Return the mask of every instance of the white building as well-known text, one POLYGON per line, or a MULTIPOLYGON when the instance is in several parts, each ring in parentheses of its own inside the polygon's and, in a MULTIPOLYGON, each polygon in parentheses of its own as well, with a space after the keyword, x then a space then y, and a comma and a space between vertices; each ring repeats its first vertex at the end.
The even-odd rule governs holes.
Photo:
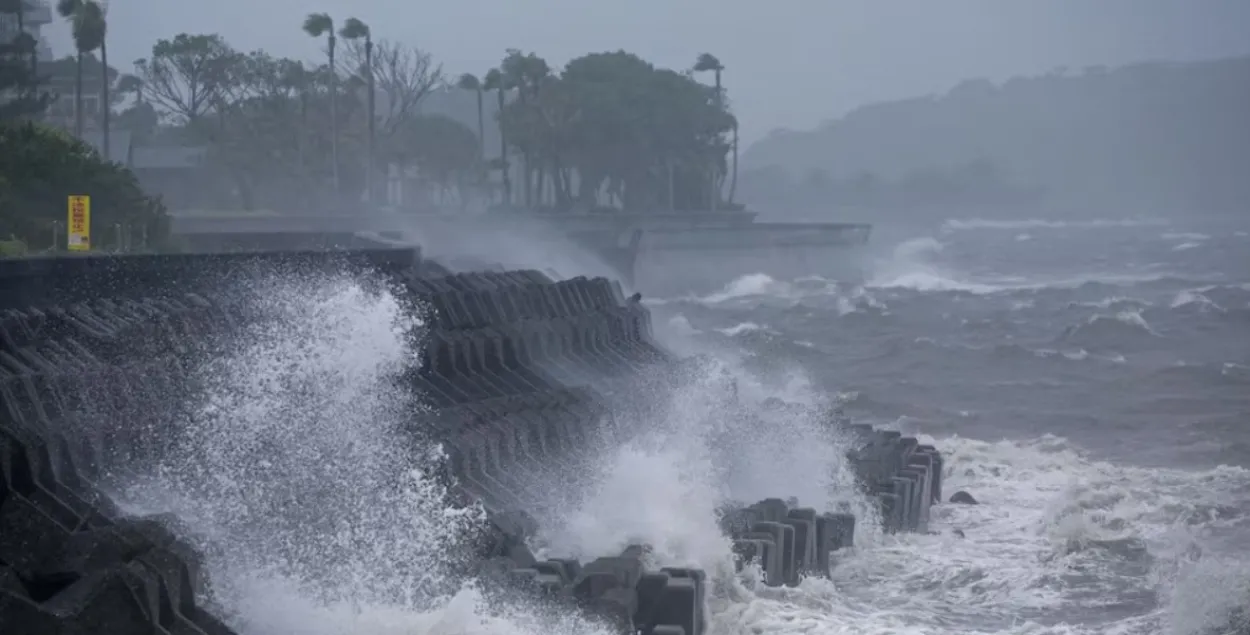
MULTIPOLYGON (((52 54, 51 49, 42 33, 42 28, 52 22, 53 14, 48 0, 25 0, 27 7, 22 20, 25 31, 35 38, 38 43, 37 54, 40 60, 52 60, 52 54)), ((0 13, 0 41, 10 42, 17 36, 18 28, 18 20, 15 14, 0 13)))

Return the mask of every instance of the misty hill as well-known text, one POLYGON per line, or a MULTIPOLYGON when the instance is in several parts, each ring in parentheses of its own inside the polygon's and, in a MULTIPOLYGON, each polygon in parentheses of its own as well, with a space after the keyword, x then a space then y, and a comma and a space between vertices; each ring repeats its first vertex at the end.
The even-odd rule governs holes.
POLYGON ((741 199, 759 208, 824 209, 841 204, 858 207, 982 206, 1002 210, 1018 205, 1038 205, 1075 211, 1112 206, 1119 211, 1250 211, 1250 57, 1188 63, 1144 63, 1111 70, 1093 66, 1076 75, 1056 72, 1041 77, 1015 78, 998 85, 986 80, 966 80, 944 95, 869 105, 810 132, 778 131, 748 148, 743 157, 741 199))

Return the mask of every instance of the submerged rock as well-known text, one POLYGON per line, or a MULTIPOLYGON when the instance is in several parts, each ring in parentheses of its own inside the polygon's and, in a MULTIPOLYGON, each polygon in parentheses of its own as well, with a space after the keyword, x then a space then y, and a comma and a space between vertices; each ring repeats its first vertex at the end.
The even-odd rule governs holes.
POLYGON ((976 505, 980 503, 970 494, 964 491, 958 491, 950 497, 949 502, 956 504, 961 504, 976 505))

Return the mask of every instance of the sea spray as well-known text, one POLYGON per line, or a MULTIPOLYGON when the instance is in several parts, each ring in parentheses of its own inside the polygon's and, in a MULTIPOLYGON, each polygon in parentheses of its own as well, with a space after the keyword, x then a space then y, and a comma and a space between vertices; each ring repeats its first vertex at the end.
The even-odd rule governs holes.
POLYGON ((606 449, 596 461, 590 489, 578 504, 544 519, 540 542, 551 555, 591 557, 618 552, 630 544, 648 544, 652 561, 661 566, 698 566, 709 572, 712 632, 739 632, 742 605, 755 601, 755 589, 764 589, 753 567, 735 576, 730 542, 719 526, 721 510, 728 505, 750 504, 766 497, 796 498, 803 504, 824 511, 852 510, 861 517, 862 538, 867 544, 877 540, 879 518, 857 487, 845 456, 850 443, 832 423, 831 405, 818 397, 807 380, 797 375, 762 377, 748 372, 729 350, 721 350, 688 365, 685 377, 648 398, 658 406, 645 421, 620 421, 620 426, 638 433, 621 446, 606 449))
POLYGON ((478 511, 445 507, 442 488, 424 477, 422 468, 441 460, 437 446, 420 441, 420 398, 399 384, 405 370, 416 362, 413 350, 423 328, 417 312, 383 289, 345 276, 310 276, 297 280, 258 279, 244 292, 248 313, 239 331, 189 370, 183 420, 174 422, 175 441, 158 470, 131 484, 122 494, 134 509, 175 512, 191 530, 208 555, 208 570, 217 595, 243 633, 319 633, 386 632, 382 625, 394 620, 397 633, 436 619, 430 614, 463 593, 462 542, 480 520, 478 511))

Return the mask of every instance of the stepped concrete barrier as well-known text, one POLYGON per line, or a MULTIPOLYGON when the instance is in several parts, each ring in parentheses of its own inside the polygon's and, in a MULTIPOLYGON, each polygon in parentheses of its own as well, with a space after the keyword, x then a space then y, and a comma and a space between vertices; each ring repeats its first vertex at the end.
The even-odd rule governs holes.
MULTIPOLYGON (((586 561, 536 558, 529 545, 554 488, 577 488, 597 449, 610 448, 635 434, 617 415, 639 406, 636 391, 675 381, 683 362, 654 342, 648 310, 606 278, 553 279, 537 270, 453 274, 409 248, 355 251, 111 256, 0 260, 0 634, 99 633, 233 634, 206 585, 201 556, 188 541, 189 532, 171 515, 130 517, 103 491, 104 476, 122 470, 140 471, 163 452, 161 410, 149 407, 176 392, 183 367, 215 335, 231 335, 247 317, 246 294, 235 293, 255 275, 304 277, 311 271, 352 271, 367 275, 412 300, 427 316, 418 360, 403 376, 429 410, 413 414, 412 432, 442 443, 448 457, 441 472, 456 502, 481 504, 488 522, 474 542, 477 575, 499 589, 599 616, 625 633, 698 635, 707 631, 705 572, 686 568, 653 568, 646 544, 586 561), (127 413, 124 421, 109 420, 109 413, 127 413)), ((742 564, 759 565, 769 585, 794 585, 807 576, 828 575, 834 553, 853 545, 857 519, 778 498, 723 511, 722 526, 742 564)), ((891 532, 927 530, 930 504, 941 499, 942 458, 935 449, 896 432, 831 420, 855 441, 847 457, 866 493, 878 500, 883 528, 891 532)))

